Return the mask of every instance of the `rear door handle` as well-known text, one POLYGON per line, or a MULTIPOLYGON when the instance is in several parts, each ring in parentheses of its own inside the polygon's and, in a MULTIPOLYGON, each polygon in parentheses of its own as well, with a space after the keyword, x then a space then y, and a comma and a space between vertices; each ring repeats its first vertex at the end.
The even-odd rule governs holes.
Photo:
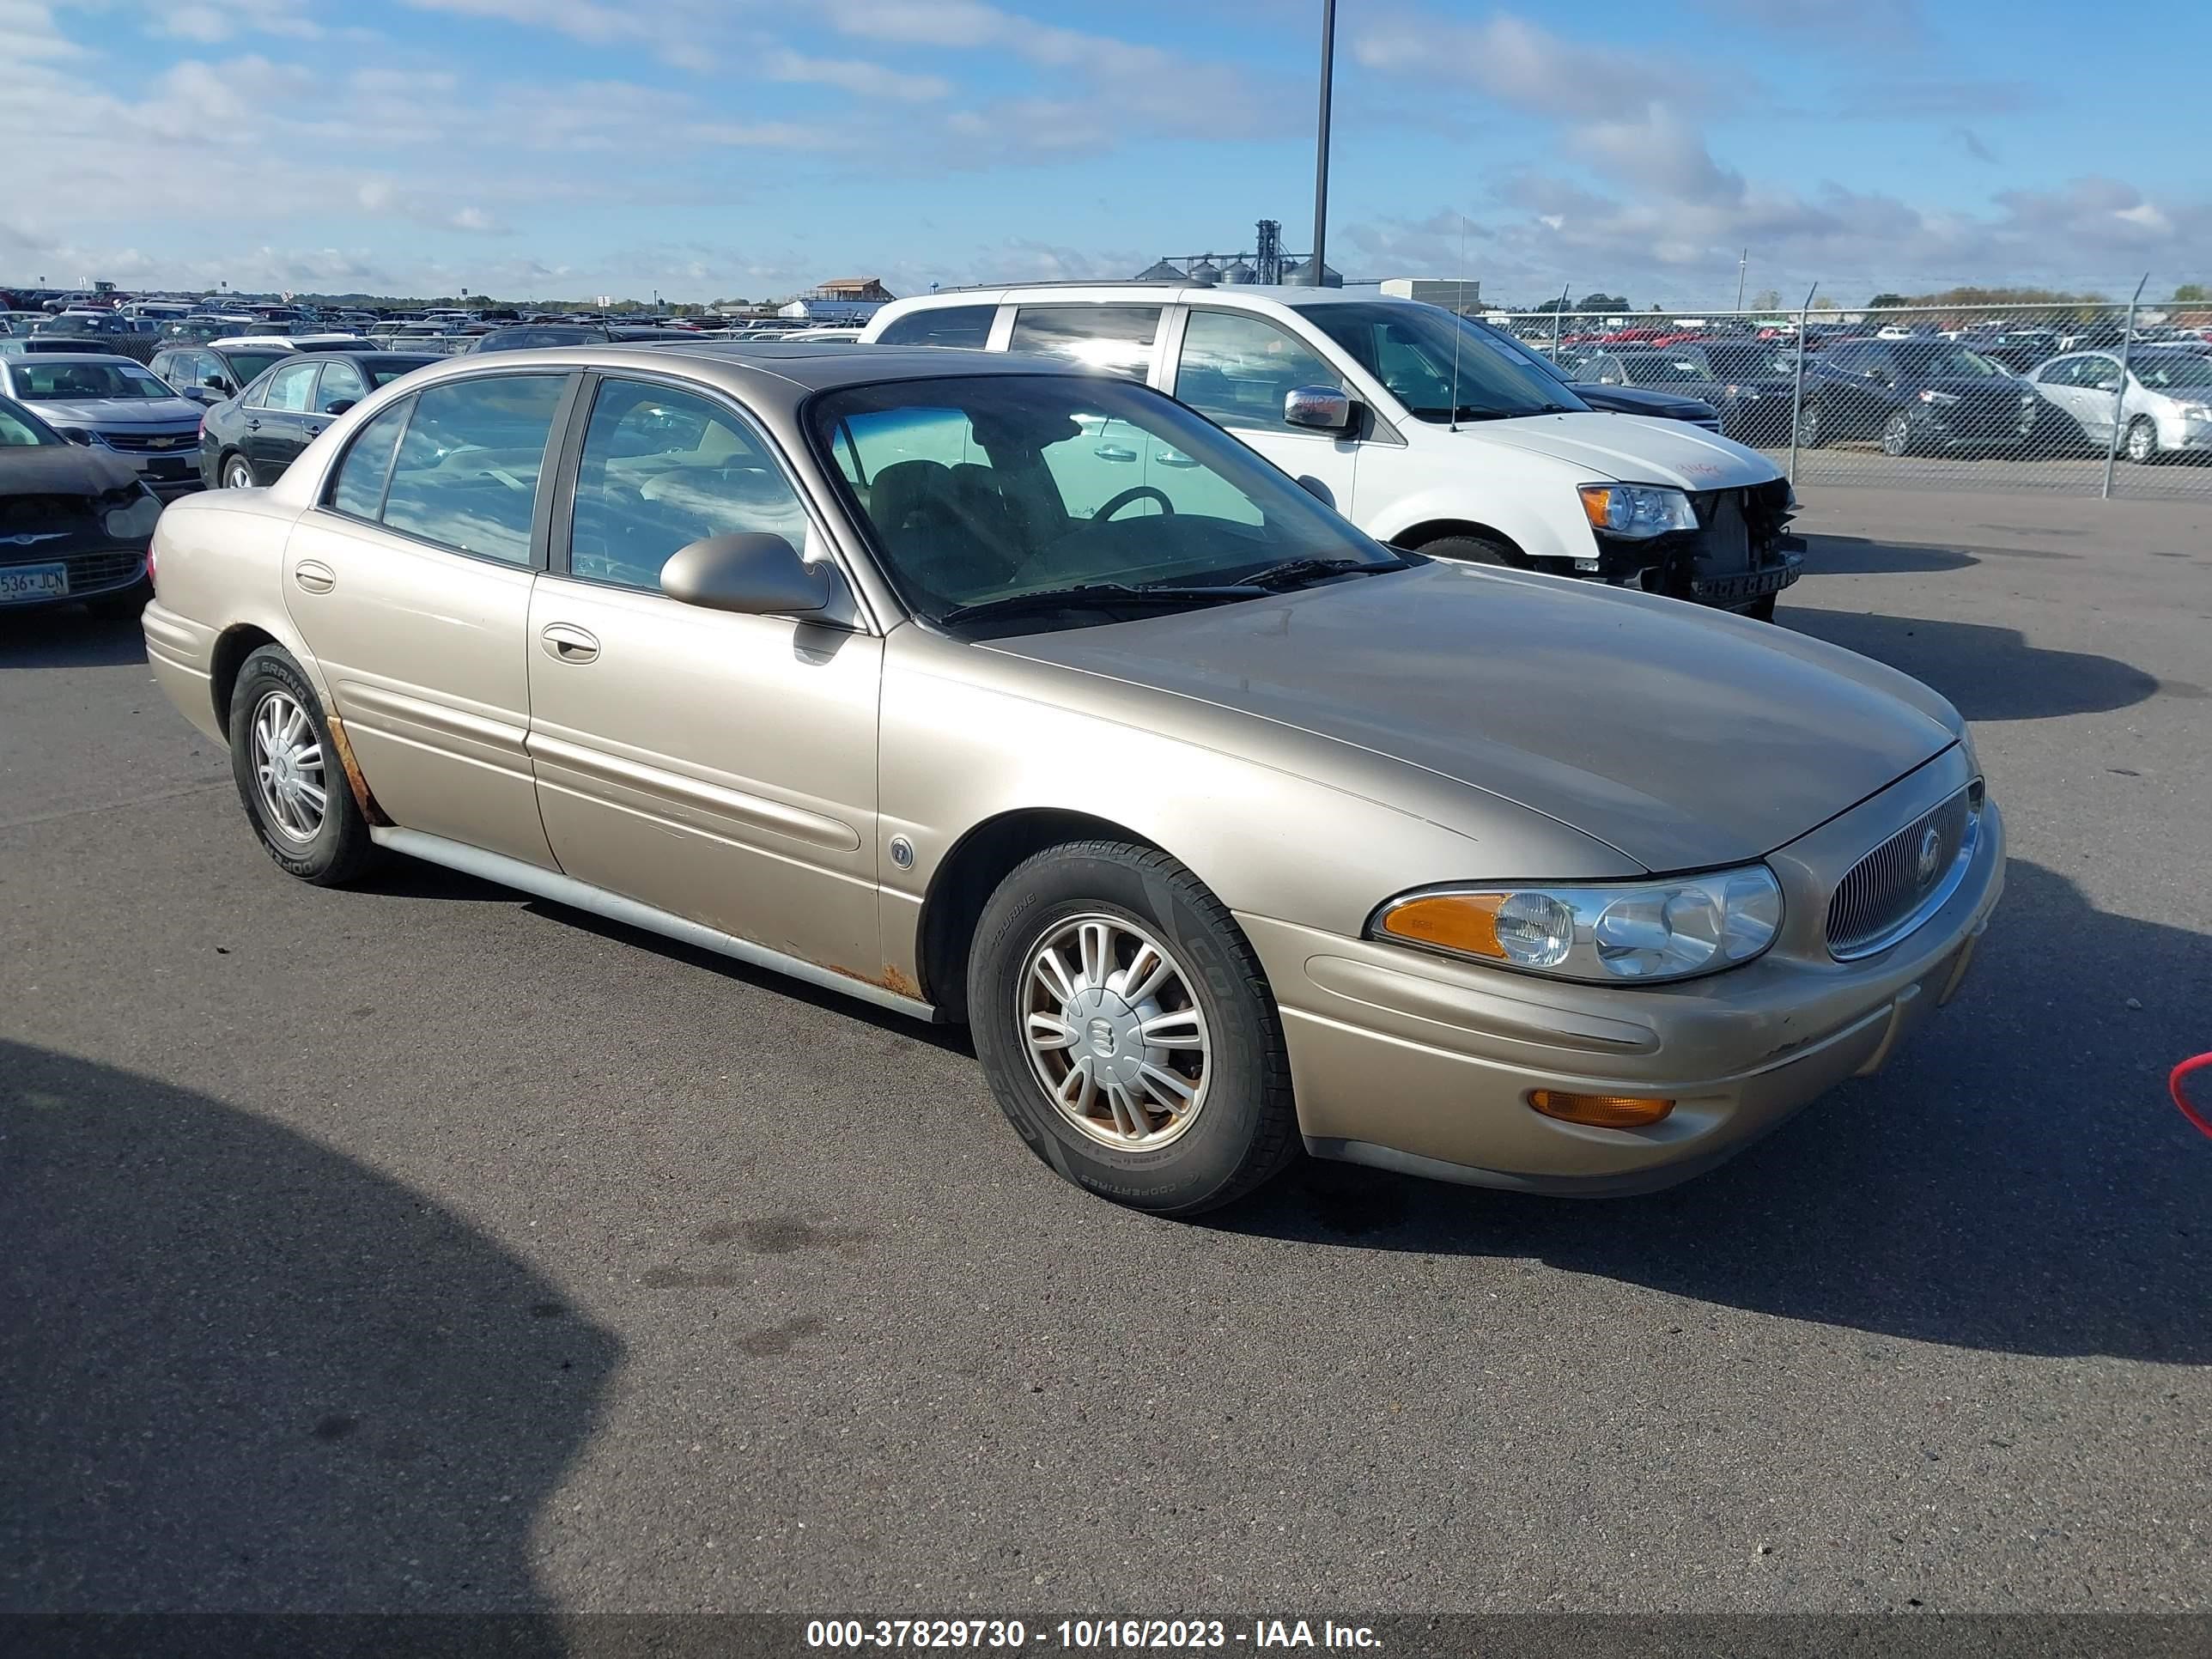
POLYGON ((599 650, 599 641, 593 635, 579 627, 562 623, 547 624, 541 633, 541 643, 547 654, 559 661, 574 664, 589 663, 596 659, 599 650))
POLYGON ((335 572, 327 565, 319 561, 303 560, 295 567, 294 578, 298 586, 309 592, 324 593, 331 591, 335 585, 335 572))
POLYGON ((1109 445, 1100 445, 1093 451, 1099 459, 1111 462, 1134 462, 1139 457, 1134 450, 1123 447, 1109 445))
POLYGON ((1197 463, 1194 458, 1176 450, 1164 449, 1155 452, 1154 459, 1159 465, 1173 468, 1186 469, 1196 466, 1197 463))

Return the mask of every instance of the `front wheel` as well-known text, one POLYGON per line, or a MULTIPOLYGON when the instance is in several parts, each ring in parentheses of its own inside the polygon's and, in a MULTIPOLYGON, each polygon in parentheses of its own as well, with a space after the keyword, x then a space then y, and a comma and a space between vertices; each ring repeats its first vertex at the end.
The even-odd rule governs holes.
POLYGON ((1102 840, 1057 847, 1038 854, 1010 872, 986 904, 971 951, 968 1000, 976 1048, 1002 1110, 1036 1155, 1074 1184, 1133 1208, 1167 1216, 1192 1215, 1233 1201, 1278 1173, 1298 1147, 1288 1065, 1279 1018, 1257 958, 1228 911, 1192 872, 1161 851, 1102 840))
POLYGON ((1915 452, 1916 435, 1909 414, 1900 410, 1888 414, 1882 427, 1881 442, 1883 453, 1893 457, 1908 457, 1915 452))
POLYGON ((313 689, 295 659, 280 647, 268 645, 251 653, 241 668, 229 710, 229 739, 234 780, 249 820, 266 851, 288 872, 319 885, 341 885, 356 878, 373 862, 376 851, 365 816, 355 799, 313 689))
POLYGON ((1818 406, 1808 404, 1799 410, 1796 422, 1796 441, 1798 447, 1808 449, 1820 447, 1825 440, 1824 424, 1818 406))
POLYGON ((2137 416, 2127 428, 2124 449, 2130 461, 2140 465, 2154 465, 2160 457, 2160 446, 2154 422, 2145 416, 2137 416))

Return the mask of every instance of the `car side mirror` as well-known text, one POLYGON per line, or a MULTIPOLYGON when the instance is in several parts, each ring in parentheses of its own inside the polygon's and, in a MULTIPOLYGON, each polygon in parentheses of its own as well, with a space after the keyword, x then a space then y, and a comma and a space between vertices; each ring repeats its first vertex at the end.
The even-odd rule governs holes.
POLYGON ((1347 393, 1336 387, 1310 386, 1294 389, 1285 395, 1283 411, 1284 423, 1297 428, 1340 434, 1349 433, 1357 421, 1358 404, 1347 393))
POLYGON ((684 604, 741 614, 766 615, 804 614, 824 610, 832 595, 832 574, 827 564, 806 562, 787 538, 769 533, 733 533, 704 538, 679 549, 664 565, 659 576, 662 592, 684 604))
POLYGON ((341 398, 331 402, 323 412, 333 416, 343 415, 356 405, 357 400, 348 398, 341 398))

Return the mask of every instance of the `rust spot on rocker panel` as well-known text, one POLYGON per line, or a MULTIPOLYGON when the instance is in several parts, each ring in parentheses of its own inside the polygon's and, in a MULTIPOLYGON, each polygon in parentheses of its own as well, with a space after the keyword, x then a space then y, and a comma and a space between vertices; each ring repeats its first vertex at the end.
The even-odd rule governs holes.
POLYGON ((920 988, 915 981, 894 965, 886 965, 880 976, 870 975, 836 963, 823 963, 829 970, 842 976, 890 991, 899 995, 920 1000, 920 988))
POLYGON ((387 826, 392 822, 376 803, 360 770, 341 720, 334 714, 325 714, 325 720, 338 758, 356 802, 368 821, 373 825, 387 826))

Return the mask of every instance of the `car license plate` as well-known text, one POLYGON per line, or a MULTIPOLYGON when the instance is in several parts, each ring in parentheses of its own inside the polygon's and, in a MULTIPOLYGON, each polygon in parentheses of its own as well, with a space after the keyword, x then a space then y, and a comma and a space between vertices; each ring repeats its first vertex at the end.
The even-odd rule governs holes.
POLYGON ((1783 563, 1735 576, 1698 580, 1692 583, 1692 593, 1699 600, 1723 604, 1751 599, 1778 592, 1793 583, 1802 573, 1802 559, 1792 556, 1783 563))
POLYGON ((65 563, 58 563, 0 568, 0 604, 21 603, 69 596, 68 568, 65 563))
POLYGON ((149 469, 155 477, 166 478, 185 477, 191 462, 185 457, 161 457, 152 459, 149 469))

